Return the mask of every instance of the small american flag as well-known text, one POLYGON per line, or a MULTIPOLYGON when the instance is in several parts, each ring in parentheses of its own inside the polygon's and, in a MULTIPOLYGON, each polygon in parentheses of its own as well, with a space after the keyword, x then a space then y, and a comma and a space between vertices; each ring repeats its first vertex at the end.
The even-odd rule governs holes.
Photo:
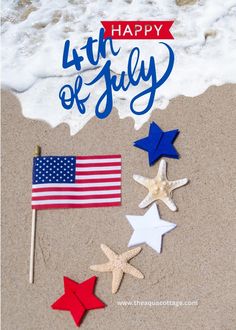
POLYGON ((33 162, 32 203, 32 209, 64 208, 106 207, 111 206, 117 206, 121 205, 121 155, 99 155, 97 156, 50 156, 34 157, 33 162))

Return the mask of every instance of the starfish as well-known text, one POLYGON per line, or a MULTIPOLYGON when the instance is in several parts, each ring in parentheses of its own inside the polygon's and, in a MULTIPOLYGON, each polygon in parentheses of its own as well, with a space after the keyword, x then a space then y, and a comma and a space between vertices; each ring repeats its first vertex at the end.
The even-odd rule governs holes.
POLYGON ((127 215, 125 216, 131 225, 133 227, 134 231, 130 240, 127 247, 133 246, 139 244, 145 243, 155 250, 156 252, 160 253, 162 245, 162 236, 176 227, 177 226, 173 223, 168 222, 160 218, 159 212, 156 204, 153 204, 149 209, 143 216, 127 215))
POLYGON ((144 208, 149 205, 153 202, 158 200, 162 200, 170 210, 174 211, 178 210, 174 202, 171 197, 172 197, 172 192, 173 190, 185 185, 189 182, 187 178, 173 181, 169 181, 167 178, 166 169, 166 160, 161 160, 159 167, 158 172, 155 178, 148 178, 138 175, 133 176, 134 180, 146 187, 149 191, 148 195, 145 198, 139 205, 140 208, 144 208))
POLYGON ((142 279, 144 278, 143 274, 137 269, 135 267, 128 263, 130 259, 131 259, 140 253, 142 249, 141 247, 138 247, 127 251, 119 255, 117 254, 104 244, 101 244, 101 248, 104 253, 108 258, 109 262, 102 264, 90 266, 90 269, 95 271, 104 272, 112 272, 113 276, 112 285, 112 293, 116 293, 118 290, 120 286, 124 273, 126 273, 132 275, 137 278, 142 279))

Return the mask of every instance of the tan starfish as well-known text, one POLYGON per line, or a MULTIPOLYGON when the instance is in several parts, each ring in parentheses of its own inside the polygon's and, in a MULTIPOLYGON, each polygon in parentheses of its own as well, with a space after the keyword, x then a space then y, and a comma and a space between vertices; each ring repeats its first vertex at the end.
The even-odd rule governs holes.
POLYGON ((133 176, 134 180, 146 187, 149 191, 148 195, 145 198, 139 205, 140 208, 144 208, 153 202, 158 200, 162 200, 170 210, 174 211, 178 210, 174 202, 171 197, 172 197, 172 191, 188 183, 188 179, 186 178, 174 181, 170 181, 167 179, 166 162, 165 160, 161 160, 159 167, 158 172, 155 178, 148 178, 138 175, 133 176))
POLYGON ((95 271, 104 272, 112 272, 113 276, 112 283, 112 293, 116 293, 118 290, 120 286, 124 273, 126 273, 143 280, 144 276, 138 269, 128 263, 130 259, 131 259, 140 253, 142 249, 141 247, 138 247, 127 251, 119 255, 117 254, 104 244, 101 244, 101 248, 104 253, 108 258, 109 262, 102 264, 90 266, 90 269, 95 271))

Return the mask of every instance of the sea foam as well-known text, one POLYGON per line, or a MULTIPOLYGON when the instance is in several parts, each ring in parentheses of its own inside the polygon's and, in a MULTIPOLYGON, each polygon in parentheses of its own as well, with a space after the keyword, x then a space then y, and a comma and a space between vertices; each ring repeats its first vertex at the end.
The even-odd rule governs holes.
MULTIPOLYGON (((103 83, 90 90, 91 96, 89 100, 86 114, 81 115, 75 106, 69 111, 62 108, 58 94, 62 86, 68 83, 72 85, 78 73, 73 67, 66 70, 62 68, 62 56, 65 40, 69 39, 72 47, 78 49, 86 43, 87 38, 91 36, 97 39, 102 20, 175 20, 174 24, 171 29, 175 39, 167 41, 175 52, 175 64, 169 79, 157 90, 155 102, 151 110, 147 114, 139 116, 133 114, 128 107, 134 91, 114 93, 114 106, 117 110, 120 118, 133 117, 135 129, 139 129, 149 118, 152 111, 158 111, 167 107, 170 100, 179 95, 193 97, 202 93, 211 85, 221 85, 227 83, 236 83, 236 0, 199 0, 196 4, 187 6, 177 6, 174 0, 109 0, 58 0, 20 0, 2 0, 2 87, 11 89, 20 100, 24 116, 30 118, 44 120, 53 127, 65 122, 69 125, 71 134, 75 134, 95 115, 94 110, 97 99, 104 89, 103 83)), ((168 59, 158 41, 142 40, 115 40, 114 45, 121 48, 120 54, 112 62, 112 71, 118 74, 124 69, 127 64, 125 60, 133 47, 138 46, 141 51, 142 58, 148 62, 151 53, 157 61, 157 66, 160 73, 166 68, 168 59)), ((87 63, 80 73, 84 80, 90 81, 95 73, 94 68, 87 63)), ((144 83, 135 90, 135 94, 148 86, 144 83)))

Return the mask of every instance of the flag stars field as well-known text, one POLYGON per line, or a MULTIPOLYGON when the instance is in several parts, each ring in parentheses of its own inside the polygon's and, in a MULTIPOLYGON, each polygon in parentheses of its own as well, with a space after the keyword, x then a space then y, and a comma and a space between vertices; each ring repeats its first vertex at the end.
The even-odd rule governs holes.
POLYGON ((35 169, 37 173, 36 175, 35 173, 35 178, 34 182, 36 183, 47 182, 59 182, 60 179, 64 182, 69 182, 73 183, 74 181, 74 175, 75 169, 74 171, 75 162, 74 158, 64 157, 50 157, 48 160, 48 157, 43 157, 43 159, 42 159, 38 157, 35 161, 35 169))

